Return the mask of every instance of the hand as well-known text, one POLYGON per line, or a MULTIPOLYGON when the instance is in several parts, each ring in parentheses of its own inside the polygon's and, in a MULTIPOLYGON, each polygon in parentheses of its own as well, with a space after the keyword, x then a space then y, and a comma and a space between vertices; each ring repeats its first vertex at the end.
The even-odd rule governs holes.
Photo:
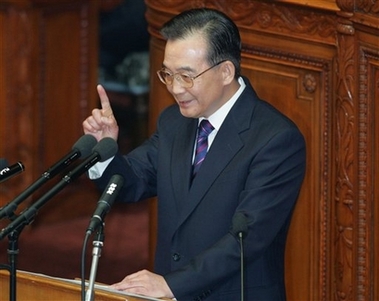
POLYGON ((113 284, 111 288, 127 292, 158 298, 174 298, 172 293, 163 276, 155 274, 146 270, 143 270, 125 277, 121 282, 113 284))
POLYGON ((95 109, 92 111, 92 115, 87 118, 83 123, 83 129, 85 134, 90 134, 94 136, 98 141, 106 137, 110 137, 117 141, 118 137, 119 129, 110 104, 109 99, 104 89, 101 85, 98 85, 97 88, 101 103, 101 109, 95 109))

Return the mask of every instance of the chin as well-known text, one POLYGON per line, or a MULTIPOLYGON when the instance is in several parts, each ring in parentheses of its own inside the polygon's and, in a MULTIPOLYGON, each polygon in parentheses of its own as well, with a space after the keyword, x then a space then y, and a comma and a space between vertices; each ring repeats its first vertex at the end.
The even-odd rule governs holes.
POLYGON ((189 118, 198 118, 197 114, 195 114, 192 112, 191 111, 191 110, 180 108, 180 111, 183 116, 189 118))

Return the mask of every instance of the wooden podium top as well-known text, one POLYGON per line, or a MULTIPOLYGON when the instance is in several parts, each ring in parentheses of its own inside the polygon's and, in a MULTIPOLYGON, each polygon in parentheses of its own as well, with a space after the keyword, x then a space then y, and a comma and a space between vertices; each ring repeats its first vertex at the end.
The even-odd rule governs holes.
MULTIPOLYGON (((81 288, 80 281, 53 277, 41 274, 37 274, 23 271, 17 271, 16 295, 18 300, 30 300, 39 301, 52 300, 81 301, 81 288)), ((104 286, 95 285, 95 301, 115 301, 119 300, 126 301, 142 301, 155 300, 159 301, 165 299, 159 299, 135 295, 119 292, 112 290, 107 290, 104 286)), ((4 270, 0 270, 0 300, 9 300, 9 272, 4 270)))

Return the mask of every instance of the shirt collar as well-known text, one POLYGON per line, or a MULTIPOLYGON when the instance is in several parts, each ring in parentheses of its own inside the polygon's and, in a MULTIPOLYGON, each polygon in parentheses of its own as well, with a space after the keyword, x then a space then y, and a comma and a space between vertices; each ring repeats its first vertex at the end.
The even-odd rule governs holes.
MULTIPOLYGON (((236 92, 226 103, 210 116, 209 117, 208 119, 217 132, 218 131, 229 112, 237 100, 242 93, 246 86, 246 85, 242 77, 238 77, 238 82, 240 86, 238 90, 236 92)), ((206 118, 201 117, 200 119, 199 117, 199 123, 206 118)))

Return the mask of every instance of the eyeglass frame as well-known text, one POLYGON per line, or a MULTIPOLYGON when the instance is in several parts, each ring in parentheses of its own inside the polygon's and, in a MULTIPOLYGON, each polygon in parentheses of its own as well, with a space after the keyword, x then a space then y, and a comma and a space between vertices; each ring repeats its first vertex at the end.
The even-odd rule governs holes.
POLYGON ((172 86, 175 79, 179 82, 182 87, 188 88, 192 88, 194 85, 194 80, 202 75, 208 71, 228 60, 225 59, 213 65, 205 70, 194 76, 185 75, 191 80, 192 84, 189 86, 185 86, 181 83, 186 83, 183 79, 182 75, 184 74, 180 72, 175 73, 171 75, 172 79, 171 83, 166 83, 160 73, 163 72, 169 73, 164 70, 166 69, 163 68, 157 71, 158 78, 159 78, 161 82, 167 86, 167 85, 172 86), (177 79, 177 76, 179 75, 180 80, 177 79))

